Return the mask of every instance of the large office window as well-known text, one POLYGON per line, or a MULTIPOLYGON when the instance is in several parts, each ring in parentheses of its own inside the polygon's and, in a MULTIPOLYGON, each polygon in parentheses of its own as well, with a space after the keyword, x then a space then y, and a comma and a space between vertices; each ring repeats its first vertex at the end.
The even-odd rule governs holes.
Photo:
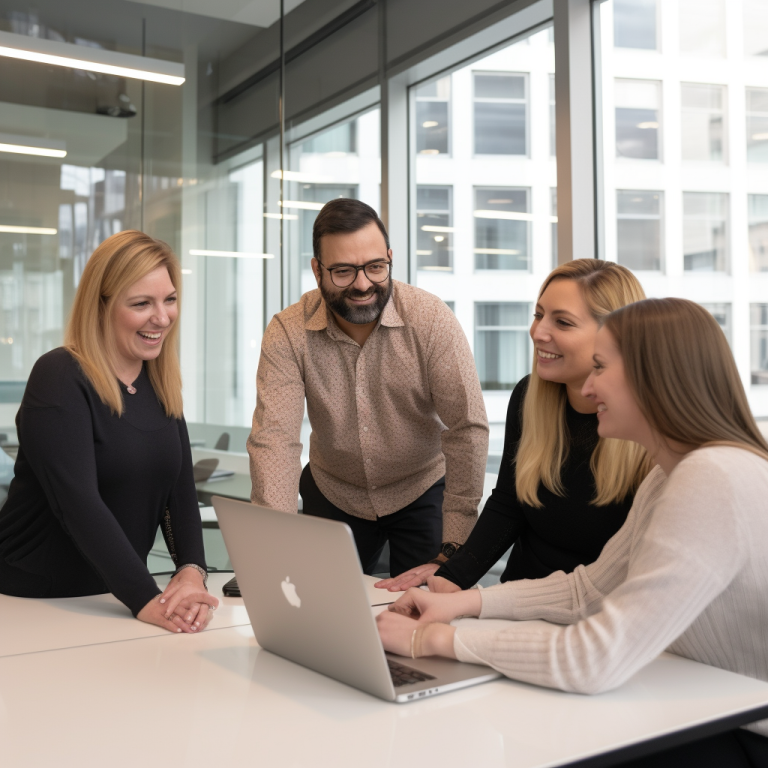
POLYGON ((724 56, 726 44, 725 37, 726 28, 725 15, 725 6, 726 0, 679 0, 680 51, 684 53, 700 56, 724 56))
POLYGON ((728 272, 730 268, 729 252, 730 253, 728 218, 728 195, 719 193, 685 192, 683 196, 683 231, 684 267, 686 271, 728 272))
POLYGON ((474 124, 475 154, 512 155, 526 155, 528 151, 527 144, 527 74, 512 74, 504 72, 474 72, 474 124))
POLYGON ((452 250, 453 230, 451 223, 451 186, 435 186, 419 185, 417 189, 417 263, 419 270, 451 271, 453 266, 452 250))
POLYGON ((748 195, 748 227, 750 272, 768 272, 768 194, 748 195))
POLYGON ((747 87, 746 92, 746 128, 747 158, 748 162, 768 162, 768 88, 747 87))
POLYGON ((475 188, 475 269, 528 270, 530 265, 529 248, 530 233, 529 190, 516 188, 483 188, 475 188))
POLYGON ((681 102, 682 110, 681 133, 682 157, 683 161, 725 161, 725 114, 726 90, 725 86, 694 83, 681 83, 681 102))
POLYGON ((750 342, 751 364, 751 383, 757 385, 768 385, 768 303, 752 303, 750 307, 750 342))
POLYGON ((558 266, 558 251, 557 228, 557 188, 553 187, 550 191, 550 204, 551 222, 550 226, 552 269, 558 266))
POLYGON ((530 371, 531 357, 528 329, 530 318, 530 305, 526 303, 498 302, 499 303, 482 302, 475 304, 475 357, 482 388, 486 390, 512 390, 518 381, 530 371))
POLYGON ((718 323, 730 345, 732 341, 731 305, 726 303, 708 303, 704 302, 701 306, 708 310, 713 316, 718 323))
POLYGON ((556 157, 556 112, 555 89, 555 83, 554 74, 549 75, 549 106, 550 124, 549 122, 550 132, 549 136, 550 140, 550 154, 552 157, 556 157))
POLYGON ((652 160, 660 159, 660 148, 659 139, 661 115, 660 102, 660 85, 659 81, 645 80, 616 79, 615 87, 616 157, 652 160))
POLYGON ((613 8, 614 20, 614 40, 616 47, 651 50, 657 50, 657 13, 656 0, 615 0, 613 8))
POLYGON ((763 0, 742 0, 742 7, 744 42, 744 56, 768 56, 768 4, 763 0))
POLYGON ((433 155, 448 154, 450 150, 450 97, 451 81, 450 77, 444 77, 418 87, 415 91, 416 135, 417 153, 425 155, 433 155))
POLYGON ((636 190, 617 190, 617 262, 633 270, 656 271, 661 270, 662 260, 662 193, 658 191, 636 190))

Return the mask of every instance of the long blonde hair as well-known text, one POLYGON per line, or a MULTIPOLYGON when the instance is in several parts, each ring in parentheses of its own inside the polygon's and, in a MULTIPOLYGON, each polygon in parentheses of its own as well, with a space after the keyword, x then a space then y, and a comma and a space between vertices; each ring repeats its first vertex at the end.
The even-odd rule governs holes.
MULTIPOLYGON (((111 236, 99 245, 86 264, 75 297, 65 333, 64 347, 75 357, 100 398, 117 416, 122 415, 124 405, 115 367, 116 343, 113 327, 115 302, 129 287, 156 269, 164 266, 177 293, 177 301, 180 305, 181 272, 178 261, 168 245, 137 230, 126 230, 111 236)), ((181 376, 178 353, 179 322, 171 325, 157 358, 147 361, 148 374, 155 392, 167 415, 176 418, 182 418, 181 376)))
MULTIPOLYGON (((522 432, 516 459, 516 493, 521 502, 533 507, 542 507, 538 494, 539 485, 543 484, 549 491, 559 496, 565 495, 560 472, 568 456, 569 438, 566 421, 566 385, 542 380, 537 372, 535 351, 533 366, 522 410, 522 432)), ((546 279, 539 293, 539 300, 552 281, 565 279, 577 281, 592 317, 598 322, 618 308, 646 298, 641 285, 628 269, 614 263, 595 259, 578 259, 557 267, 546 279)), ((590 460, 590 467, 595 479, 596 493, 592 503, 598 506, 620 501, 636 490, 650 468, 644 448, 627 441, 600 438, 590 460)))
POLYGON ((745 448, 768 460, 768 444, 758 428, 753 416, 729 345, 721 328, 709 312, 698 304, 684 299, 667 298, 646 300, 617 310, 604 319, 604 325, 615 341, 622 356, 626 376, 641 411, 653 430, 668 440, 699 447, 706 445, 729 445, 745 448))

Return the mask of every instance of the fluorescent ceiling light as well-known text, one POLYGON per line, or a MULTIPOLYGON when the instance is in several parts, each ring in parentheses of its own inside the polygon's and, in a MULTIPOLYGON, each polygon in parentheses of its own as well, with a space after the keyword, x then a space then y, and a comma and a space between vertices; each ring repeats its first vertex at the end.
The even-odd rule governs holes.
POLYGON ((277 219, 294 220, 298 220, 298 215, 294 214, 269 213, 268 213, 264 213, 264 218, 277 219))
POLYGON ((274 258, 274 254, 228 251, 206 250, 190 250, 189 253, 192 256, 226 257, 243 258, 274 258))
POLYGON ((519 255, 521 251, 514 249, 504 249, 482 248, 476 248, 472 251, 476 254, 501 255, 519 255))
POLYGON ((324 207, 324 203, 284 200, 286 201, 278 201, 278 205, 284 208, 291 208, 309 210, 320 210, 324 207))
POLYGON ((510 220, 531 221, 533 220, 533 215, 529 213, 493 210, 475 210, 473 215, 477 218, 496 219, 510 220))
POLYGON ((278 179, 282 178, 287 181, 292 181, 308 183, 325 183, 333 181, 333 177, 329 176, 314 175, 298 172, 277 170, 271 173, 271 177, 278 179))
POLYGON ((648 121, 646 122, 642 122, 636 125, 640 129, 657 129, 659 126, 658 122, 654 121, 648 121))
POLYGON ((766 133, 761 133, 753 134, 751 138, 752 140, 757 141, 761 141, 768 140, 768 132, 764 132, 766 133))
POLYGON ((0 233, 29 234, 52 235, 57 235, 57 228, 52 228, 34 227, 18 226, 0 225, 0 233))
POLYGON ((192 274, 192 270, 190 269, 182 269, 181 271, 182 275, 190 275, 192 274))
POLYGON ((421 270, 438 271, 445 271, 449 272, 453 271, 452 267, 448 266, 423 266, 418 268, 421 270))
POLYGON ((173 85, 181 85, 185 80, 183 64, 129 54, 5 32, 0 32, 0 56, 136 79, 173 85))
POLYGON ((430 120, 429 120, 422 123, 422 127, 425 128, 429 128, 436 127, 439 125, 438 121, 430 120))
POLYGON ((0 133, 0 152, 48 157, 61 158, 66 157, 67 153, 63 142, 51 141, 44 139, 4 134, 0 133))
POLYGON ((436 226, 426 225, 421 227, 421 230, 427 232, 452 233, 456 231, 454 227, 436 226))
POLYGON ((433 251, 431 250, 417 250, 416 253, 417 256, 427 256, 432 255, 433 251))
POLYGON ((424 149, 420 151, 420 154, 425 155, 437 155, 441 152, 437 149, 424 149))

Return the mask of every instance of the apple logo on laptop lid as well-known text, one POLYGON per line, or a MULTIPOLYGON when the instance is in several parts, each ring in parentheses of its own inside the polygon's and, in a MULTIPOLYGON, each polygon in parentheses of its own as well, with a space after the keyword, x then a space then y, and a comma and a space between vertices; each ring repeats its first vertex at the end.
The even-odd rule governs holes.
POLYGON ((290 578, 286 576, 286 579, 281 582, 281 587, 285 597, 290 605, 297 608, 301 607, 301 600, 296 591, 296 586, 290 582, 290 578))

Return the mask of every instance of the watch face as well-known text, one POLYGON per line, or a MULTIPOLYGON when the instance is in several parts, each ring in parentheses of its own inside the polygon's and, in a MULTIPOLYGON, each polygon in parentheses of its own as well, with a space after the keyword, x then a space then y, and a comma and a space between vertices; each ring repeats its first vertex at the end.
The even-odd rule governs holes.
POLYGON ((445 557, 450 558, 457 551, 457 547, 451 543, 444 543, 441 549, 441 552, 445 557))

